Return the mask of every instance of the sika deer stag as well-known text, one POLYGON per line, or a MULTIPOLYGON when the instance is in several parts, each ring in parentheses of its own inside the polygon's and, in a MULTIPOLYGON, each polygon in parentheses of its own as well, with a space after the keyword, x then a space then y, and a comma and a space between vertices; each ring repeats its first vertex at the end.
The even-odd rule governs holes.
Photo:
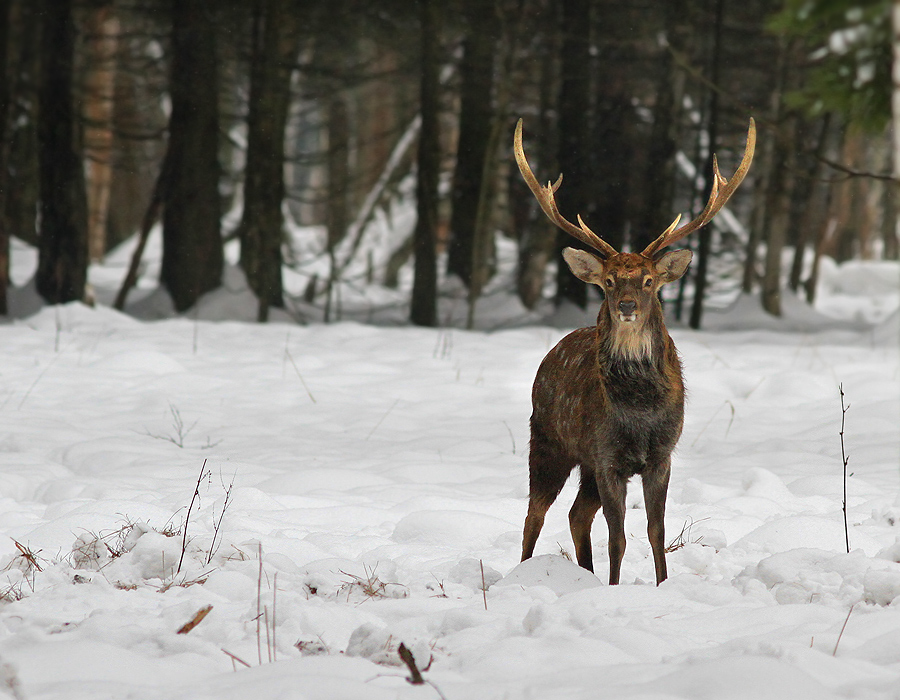
POLYGON ((580 487, 568 516, 578 564, 593 572, 590 531, 596 512, 601 506, 608 526, 609 584, 618 584, 626 542, 624 527, 627 480, 635 474, 641 475, 657 585, 666 579, 664 517, 672 451, 683 429, 684 393, 680 361, 674 344, 668 334, 657 292, 663 285, 681 278, 693 257, 690 250, 660 251, 708 223, 725 204, 743 180, 752 162, 755 144, 755 125, 751 118, 743 160, 730 181, 723 179, 714 160, 713 187, 706 207, 696 219, 676 230, 680 216, 654 241, 640 253, 620 253, 590 230, 578 215, 578 226, 561 217, 553 196, 563 180, 541 187, 528 164, 522 148, 522 119, 515 128, 514 151, 521 174, 551 222, 597 252, 566 248, 562 254, 573 273, 582 281, 600 286, 605 296, 595 326, 572 331, 551 350, 541 364, 533 386, 530 451, 530 497, 523 538, 522 561, 531 557, 547 511, 576 465, 580 467, 580 487))

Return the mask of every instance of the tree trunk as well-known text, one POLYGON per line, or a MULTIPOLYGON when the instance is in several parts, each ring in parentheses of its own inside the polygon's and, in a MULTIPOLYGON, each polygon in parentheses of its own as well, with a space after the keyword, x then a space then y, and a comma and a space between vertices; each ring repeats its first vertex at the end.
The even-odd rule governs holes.
POLYGON ((466 0, 464 4, 464 21, 467 34, 463 49, 464 53, 460 66, 460 96, 459 135, 452 193, 448 256, 448 272, 457 275, 468 287, 472 277, 473 257, 477 215, 485 189, 482 185, 486 159, 490 157, 489 146, 494 116, 493 99, 494 59, 498 28, 496 12, 491 6, 486 10, 481 0, 466 0))
POLYGON ((789 56, 792 50, 785 44, 781 50, 778 73, 778 83, 773 95, 776 105, 776 129, 774 139, 770 178, 768 185, 766 208, 767 216, 765 228, 766 244, 765 268, 762 291, 762 305, 765 311, 774 316, 781 316, 781 295, 782 291, 781 262, 782 254, 787 238, 794 179, 794 118, 787 113, 784 101, 790 67, 789 56))
POLYGON ((781 316, 781 294, 782 290, 781 263, 782 254, 786 241, 790 214, 791 194, 793 183, 793 177, 791 173, 793 149, 790 136, 791 130, 789 122, 779 124, 775 139, 775 157, 773 163, 773 172, 768 195, 767 211, 769 215, 766 230, 766 251, 762 293, 762 306, 770 315, 781 316))
POLYGON ((3 194, 3 205, 9 233, 34 246, 38 246, 37 216, 40 200, 40 184, 37 127, 38 112, 35 88, 40 82, 41 33, 42 3, 12 0, 7 39, 8 43, 7 52, 9 82, 7 86, 10 96, 7 129, 3 145, 7 150, 7 177, 15 172, 15 187, 7 187, 3 194))
POLYGON ((756 283, 759 277, 757 266, 759 247, 766 227, 767 215, 767 194, 772 174, 772 162, 774 155, 774 147, 775 137, 771 132, 762 131, 758 139, 757 154, 754 158, 755 182, 753 194, 753 204, 750 219, 750 229, 745 251, 741 290, 743 294, 752 294, 756 283))
POLYGON ((96 261, 101 260, 106 252, 107 222, 112 179, 113 135, 112 126, 115 91, 116 64, 119 24, 113 3, 107 0, 104 4, 91 7, 87 12, 86 28, 89 35, 86 60, 87 64, 85 77, 84 114, 87 123, 84 129, 88 210, 88 247, 90 259, 96 261))
POLYGON ((172 107, 169 125, 168 176, 164 191, 162 283, 170 294, 177 311, 182 312, 194 305, 201 295, 220 285, 223 263, 218 185, 220 171, 217 155, 218 135, 217 79, 214 26, 209 23, 215 14, 215 2, 211 0, 172 0, 172 49, 170 90, 172 107))
POLYGON ((440 166, 439 117, 439 69, 440 7, 443 0, 420 0, 421 34, 421 69, 420 108, 422 119, 417 160, 417 220, 414 233, 415 266, 410 315, 411 320, 415 325, 428 326, 437 326, 437 267, 436 254, 438 203, 438 182, 440 166))
POLYGON ((632 249, 638 251, 643 250, 669 223, 673 215, 674 192, 676 179, 675 158, 678 148, 679 124, 684 94, 685 74, 676 66, 672 50, 685 51, 688 38, 688 11, 684 0, 667 0, 664 8, 666 28, 664 37, 660 41, 659 70, 656 93, 656 102, 653 109, 653 121, 648 148, 646 175, 644 179, 645 198, 632 239, 632 249))
POLYGON ((806 202, 798 229, 793 259, 789 277, 789 286, 792 291, 797 292, 801 285, 805 254, 810 241, 814 239, 814 231, 818 230, 819 219, 825 214, 824 207, 826 183, 823 182, 824 166, 823 158, 826 154, 831 122, 831 113, 827 113, 822 119, 815 150, 815 162, 811 173, 806 202))
POLYGON ((892 94, 892 169, 894 180, 886 185, 891 190, 887 197, 889 203, 885 216, 890 215, 885 224, 883 234, 885 241, 885 258, 896 260, 900 255, 900 245, 897 240, 900 236, 900 181, 900 0, 893 0, 891 12, 892 42, 892 77, 893 81, 892 94))
MULTIPOLYGON (((509 182, 508 193, 514 230, 519 234, 519 244, 517 274, 517 294, 527 309, 534 309, 542 297, 546 268, 556 249, 556 227, 548 221, 522 179, 516 167, 509 169, 509 182)), ((539 82, 539 122, 534 132, 538 137, 533 146, 526 147, 526 152, 534 154, 534 160, 539 170, 545 173, 557 173, 554 155, 558 150, 553 130, 559 85, 559 65, 561 32, 557 23, 548 23, 545 33, 537 41, 537 50, 541 52, 536 58, 540 67, 539 82)))
POLYGON ((883 259, 888 260, 900 260, 900 241, 898 241, 898 199, 900 199, 900 173, 893 165, 894 181, 885 183, 883 195, 883 214, 881 232, 883 243, 883 259))
POLYGON ((327 287, 324 320, 330 322, 334 288, 339 276, 336 257, 336 248, 347 233, 349 225, 349 203, 348 199, 350 178, 349 167, 349 138, 350 126, 347 106, 342 95, 338 93, 331 96, 328 103, 328 134, 327 169, 328 180, 326 210, 327 248, 330 259, 330 273, 327 287))
MULTIPOLYGON (((590 19, 591 0, 568 0, 562 4, 560 16, 563 38, 561 48, 561 81, 558 112, 559 149, 558 158, 559 169, 564 173, 566 183, 556 195, 561 215, 573 222, 578 214, 587 217, 591 199, 590 189, 593 185, 590 169, 591 108, 589 102, 591 84, 590 19)), ((562 232, 557 232, 557 283, 556 304, 569 301, 583 308, 587 305, 586 284, 574 276, 560 255, 564 247, 586 248, 583 244, 562 232)))
POLYGON ((10 44, 10 36, 13 32, 12 19, 12 0, 0 0, 0 315, 7 315, 7 292, 9 281, 9 231, 6 207, 8 185, 9 128, 11 111, 13 78, 9 58, 10 44))
MULTIPOLYGON (((708 275, 708 269, 713 229, 708 224, 700 229, 698 237, 697 259, 695 265, 695 280, 694 293, 689 320, 689 326, 694 329, 700 329, 708 275)), ((719 138, 719 95, 717 90, 711 90, 709 100, 708 127, 709 149, 704 170, 707 174, 707 180, 704 189, 704 202, 708 199, 712 191, 713 161, 719 138)), ((711 59, 711 80, 714 85, 720 85, 721 46, 724 16, 724 0, 716 0, 713 43, 711 59)))
POLYGON ((39 259, 36 280, 38 293, 49 303, 55 304, 81 300, 84 295, 87 271, 87 207, 84 174, 77 134, 73 95, 73 78, 75 31, 72 0, 56 0, 44 2, 41 24, 42 67, 38 90, 38 128, 40 187, 40 208, 39 259))
MULTIPOLYGON (((838 264, 852 259, 857 252, 858 224, 860 209, 858 190, 858 178, 846 178, 835 184, 835 207, 837 227, 826 243, 826 251, 838 264)), ((852 168, 857 168, 860 161, 861 134, 851 129, 846 129, 843 134, 843 141, 840 151, 840 162, 848 164, 852 168)))
POLYGON ((283 232, 282 202, 285 194, 284 176, 285 134, 290 96, 291 67, 297 47, 293 14, 288 6, 288 0, 254 0, 253 42, 250 72, 251 78, 248 123, 247 161, 245 171, 243 216, 239 229, 241 242, 241 263, 249 285, 259 300, 258 321, 267 321, 270 307, 283 307, 282 262, 281 248, 283 232))

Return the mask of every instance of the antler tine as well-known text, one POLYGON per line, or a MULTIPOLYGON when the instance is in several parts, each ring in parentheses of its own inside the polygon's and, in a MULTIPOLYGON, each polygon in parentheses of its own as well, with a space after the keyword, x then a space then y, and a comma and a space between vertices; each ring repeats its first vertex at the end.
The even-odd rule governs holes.
POLYGON ((616 255, 617 251, 613 247, 598 236, 585 225, 580 216, 578 216, 579 227, 570 222, 559 213, 554 194, 562 182, 562 173, 556 182, 541 186, 534 175, 526 159, 522 144, 522 131, 523 121, 520 117, 516 127, 514 141, 514 150, 516 161, 523 178, 537 200, 547 217, 557 226, 566 232, 599 252, 605 257, 616 255))
POLYGON ((709 223, 728 201, 741 183, 749 170, 755 150, 756 134, 755 121, 751 118, 748 130, 744 154, 741 162, 731 179, 727 180, 721 175, 715 156, 713 156, 713 180, 710 197, 702 213, 695 219, 679 229, 673 231, 675 223, 665 231, 642 252, 643 256, 650 257, 663 248, 682 239, 694 231, 709 223))

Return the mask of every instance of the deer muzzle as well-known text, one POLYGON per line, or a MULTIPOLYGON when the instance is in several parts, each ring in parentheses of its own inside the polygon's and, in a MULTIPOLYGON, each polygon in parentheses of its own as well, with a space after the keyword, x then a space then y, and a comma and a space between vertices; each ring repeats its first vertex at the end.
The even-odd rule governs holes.
POLYGON ((635 320, 636 316, 636 309, 637 305, 635 301, 626 300, 618 302, 619 320, 625 322, 631 322, 635 320))

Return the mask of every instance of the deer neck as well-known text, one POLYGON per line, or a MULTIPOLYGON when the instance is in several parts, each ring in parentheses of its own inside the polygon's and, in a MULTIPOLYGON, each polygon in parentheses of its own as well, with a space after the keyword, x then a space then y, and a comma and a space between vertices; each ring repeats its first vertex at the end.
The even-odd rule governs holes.
POLYGON ((653 363, 662 353, 662 343, 658 342, 662 333, 662 323, 661 312, 655 309, 647 317, 631 322, 622 322, 612 314, 604 301, 597 322, 601 351, 612 360, 653 363))

